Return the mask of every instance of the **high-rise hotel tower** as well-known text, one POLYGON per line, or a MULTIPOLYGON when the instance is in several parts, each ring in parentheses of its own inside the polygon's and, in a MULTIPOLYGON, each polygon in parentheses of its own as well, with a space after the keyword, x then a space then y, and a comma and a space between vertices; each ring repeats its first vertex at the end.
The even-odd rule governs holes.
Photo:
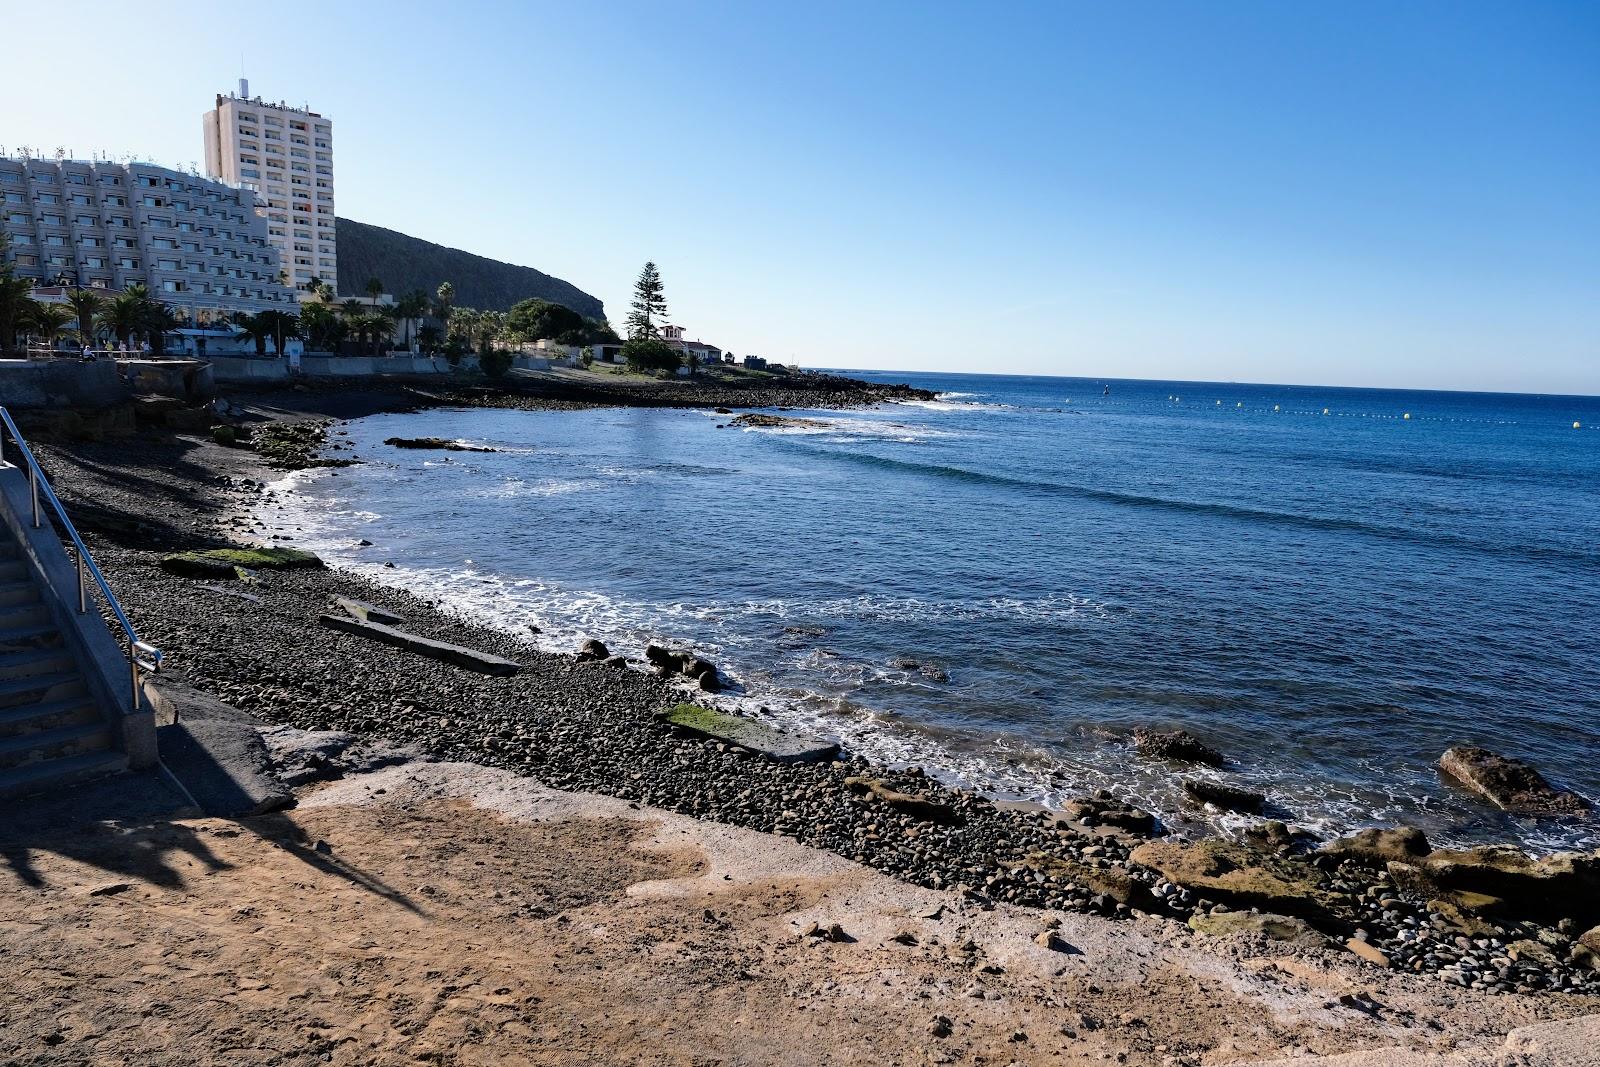
POLYGON ((257 194, 257 211, 267 219, 269 241, 275 246, 288 284, 302 293, 318 279, 332 288, 337 286, 337 257, 331 120, 314 112, 249 97, 248 82, 241 78, 237 94, 217 95, 215 108, 204 115, 206 171, 211 176, 252 188, 257 194))

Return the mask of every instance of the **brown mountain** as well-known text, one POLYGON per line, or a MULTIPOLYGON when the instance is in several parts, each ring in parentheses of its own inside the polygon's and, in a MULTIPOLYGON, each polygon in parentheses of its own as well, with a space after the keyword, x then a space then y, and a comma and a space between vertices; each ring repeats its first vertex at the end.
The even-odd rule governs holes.
POLYGON ((604 319, 603 302, 566 281, 530 267, 514 265, 415 238, 396 231, 340 217, 337 221, 338 273, 338 295, 364 295, 367 279, 376 278, 383 283, 384 291, 399 296, 419 289, 432 295, 444 280, 455 285, 455 305, 483 310, 508 310, 520 300, 540 298, 567 306, 583 316, 604 319))

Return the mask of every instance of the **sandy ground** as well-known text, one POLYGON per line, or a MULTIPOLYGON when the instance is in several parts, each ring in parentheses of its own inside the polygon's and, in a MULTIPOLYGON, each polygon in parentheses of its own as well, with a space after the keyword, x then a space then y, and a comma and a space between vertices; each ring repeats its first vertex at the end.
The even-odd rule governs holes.
MULTIPOLYGON (((640 808, 618 799, 554 791, 508 773, 468 764, 411 762, 312 788, 292 811, 238 820, 158 816, 122 801, 118 820, 71 795, 0 830, 0 1059, 8 1064, 970 1064, 1230 1063, 1304 1052, 1493 1045, 1511 1028, 1574 1012, 1558 999, 1486 996, 1364 968, 1340 956, 1247 942, 1202 942, 1174 924, 974 906, 951 894, 920 889, 786 839, 640 808), (805 935, 811 924, 840 925, 846 941, 805 935), (61 813, 78 812, 77 827, 62 833, 61 813), (1057 922, 1053 947, 1035 940, 1057 922)), ((1412 1062, 1384 1053, 1363 1063, 1412 1062)))

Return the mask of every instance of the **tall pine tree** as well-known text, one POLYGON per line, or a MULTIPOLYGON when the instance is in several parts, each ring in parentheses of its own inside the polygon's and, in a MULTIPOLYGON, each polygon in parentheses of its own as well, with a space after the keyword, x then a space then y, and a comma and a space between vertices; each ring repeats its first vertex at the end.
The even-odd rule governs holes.
POLYGON ((660 337, 657 322, 664 322, 668 312, 664 296, 664 287, 657 268, 653 262, 647 262, 635 284, 634 297, 626 323, 630 339, 652 339, 660 337))

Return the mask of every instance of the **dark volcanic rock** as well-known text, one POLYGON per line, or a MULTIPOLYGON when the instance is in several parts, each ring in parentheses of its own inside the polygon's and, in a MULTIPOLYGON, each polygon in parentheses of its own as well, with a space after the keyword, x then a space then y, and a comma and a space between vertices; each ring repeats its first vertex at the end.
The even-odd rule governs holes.
POLYGON ((1132 731, 1136 749, 1140 755, 1150 758, 1220 767, 1225 761, 1223 754, 1185 730, 1167 731, 1156 731, 1141 727, 1132 731))
POLYGON ((1222 809, 1244 813, 1259 813, 1265 802, 1264 794, 1250 790, 1204 779, 1185 779, 1182 784, 1185 792, 1190 798, 1222 809))
POLYGON ((652 644, 645 647, 645 659, 660 672, 664 674, 681 673, 685 665, 692 661, 693 657, 690 653, 671 649, 652 644))
POLYGON ((384 444, 403 449, 430 450, 442 450, 462 452, 490 453, 498 450, 485 446, 473 445, 457 441, 435 437, 411 438, 392 437, 385 440, 384 444))
POLYGON ((1483 796, 1502 809, 1516 814, 1545 817, 1583 815, 1589 807, 1582 798, 1573 793, 1556 789, 1531 765, 1521 760, 1502 756, 1483 748, 1472 746, 1455 746, 1445 752, 1438 763, 1442 772, 1466 788, 1483 796))
POLYGON ((1078 798, 1068 802, 1065 806, 1066 813, 1088 826, 1107 826, 1146 836, 1153 833, 1156 827, 1155 817, 1149 812, 1120 800, 1106 790, 1101 790, 1091 797, 1078 798))
POLYGON ((826 428, 831 425, 825 421, 800 417, 773 415, 761 413, 740 414, 731 420, 730 425, 737 427, 764 428, 826 428))
POLYGON ((608 648, 602 641, 594 638, 588 638, 581 642, 577 655, 580 659, 589 660, 607 660, 610 656, 608 648))

